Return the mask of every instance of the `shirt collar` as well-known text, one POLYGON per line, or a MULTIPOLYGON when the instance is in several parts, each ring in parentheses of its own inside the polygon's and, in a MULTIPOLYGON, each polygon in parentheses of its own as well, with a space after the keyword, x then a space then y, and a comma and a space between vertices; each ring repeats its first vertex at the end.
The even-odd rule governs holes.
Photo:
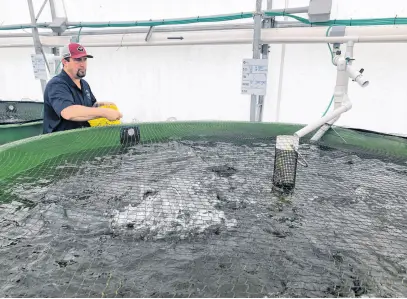
MULTIPOLYGON (((63 68, 60 73, 60 77, 72 86, 78 88, 74 81, 71 78, 65 71, 63 68)), ((82 83, 81 81, 81 85, 82 87, 82 83)))

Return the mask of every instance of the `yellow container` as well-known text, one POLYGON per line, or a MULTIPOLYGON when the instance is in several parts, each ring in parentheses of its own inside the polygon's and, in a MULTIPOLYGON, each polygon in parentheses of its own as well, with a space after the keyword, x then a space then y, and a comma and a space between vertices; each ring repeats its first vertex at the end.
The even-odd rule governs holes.
MULTIPOLYGON (((121 124, 121 122, 120 120, 112 121, 107 120, 109 119, 103 118, 99 118, 91 120, 88 121, 92 128, 93 127, 103 126, 116 125, 121 124)), ((100 108, 108 108, 116 110, 118 110, 117 106, 115 105, 102 105, 104 106, 100 106, 100 108)))

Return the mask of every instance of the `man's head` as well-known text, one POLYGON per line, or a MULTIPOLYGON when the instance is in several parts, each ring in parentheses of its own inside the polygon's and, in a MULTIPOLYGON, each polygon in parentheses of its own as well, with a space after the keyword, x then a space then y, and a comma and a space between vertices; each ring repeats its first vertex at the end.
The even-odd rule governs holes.
POLYGON ((62 55, 62 61, 65 71, 72 77, 76 79, 82 78, 86 76, 87 64, 87 58, 93 58, 93 56, 88 54, 83 46, 77 43, 71 43, 67 46, 63 48, 61 55, 62 55))

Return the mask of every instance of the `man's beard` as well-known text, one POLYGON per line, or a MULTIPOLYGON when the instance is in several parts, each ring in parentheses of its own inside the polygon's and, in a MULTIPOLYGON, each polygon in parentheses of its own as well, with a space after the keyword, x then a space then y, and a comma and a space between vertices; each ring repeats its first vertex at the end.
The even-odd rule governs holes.
POLYGON ((86 76, 86 70, 78 70, 76 76, 78 78, 82 78, 86 76))

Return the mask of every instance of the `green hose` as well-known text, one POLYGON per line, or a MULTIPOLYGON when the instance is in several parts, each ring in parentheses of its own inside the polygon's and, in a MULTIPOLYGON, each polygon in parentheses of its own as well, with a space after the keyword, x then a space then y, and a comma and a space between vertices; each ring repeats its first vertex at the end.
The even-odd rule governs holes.
MULTIPOLYGON (((74 26, 68 26, 67 29, 84 28, 126 27, 144 27, 170 25, 177 25, 199 23, 220 22, 251 18, 255 15, 251 12, 243 12, 241 13, 237 13, 220 16, 209 16, 197 17, 174 20, 159 20, 126 22, 114 23, 110 22, 93 24, 81 24, 74 26)), ((273 17, 280 16, 284 16, 295 19, 300 22, 307 24, 314 27, 319 26, 333 26, 337 25, 350 26, 361 26, 384 25, 407 25, 407 18, 400 18, 396 17, 392 18, 382 18, 360 19, 338 20, 331 20, 324 22, 311 22, 307 19, 291 14, 287 14, 283 12, 269 12, 265 11, 264 15, 273 17)), ((0 30, 12 30, 31 29, 35 27, 32 25, 11 25, 9 26, 0 26, 0 30)), ((50 24, 39 24, 36 28, 48 28, 50 24)))
POLYGON ((334 94, 331 98, 330 102, 328 106, 322 116, 323 117, 327 114, 334 100, 334 94))

